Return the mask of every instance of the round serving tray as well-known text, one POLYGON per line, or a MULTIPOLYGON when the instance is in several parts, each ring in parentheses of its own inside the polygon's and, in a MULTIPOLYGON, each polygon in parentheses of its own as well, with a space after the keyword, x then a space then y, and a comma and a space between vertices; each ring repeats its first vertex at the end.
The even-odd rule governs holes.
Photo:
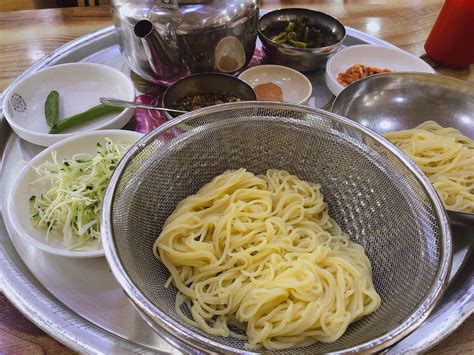
MULTIPOLYGON (((23 242, 14 232, 11 226, 3 222, 3 215, 8 212, 3 209, 0 224, 0 286, 3 292, 18 309, 41 328, 64 344, 77 351, 91 353, 141 352, 174 353, 179 352, 150 329, 132 306, 110 272, 105 258, 77 260, 46 254, 23 242)), ((474 311, 474 256, 470 254, 474 241, 474 230, 456 228, 454 232, 454 260, 449 288, 442 300, 430 317, 412 334, 387 351, 395 353, 416 352, 429 349, 453 331, 474 311)), ((128 74, 130 71, 120 55, 114 28, 108 27, 73 41, 58 49, 39 61, 23 73, 20 78, 52 65, 79 61, 100 63, 112 66, 128 74)), ((2 117, 0 123, 0 149, 2 153, 1 200, 4 207, 6 194, 19 170, 32 158, 43 149, 22 140, 13 133, 2 117)), ((326 107, 333 97, 325 85, 323 72, 315 72, 308 75, 313 85, 313 92, 308 104, 315 107, 326 107)), ((348 27, 344 45, 371 44, 388 47, 396 47, 386 42, 348 27)))

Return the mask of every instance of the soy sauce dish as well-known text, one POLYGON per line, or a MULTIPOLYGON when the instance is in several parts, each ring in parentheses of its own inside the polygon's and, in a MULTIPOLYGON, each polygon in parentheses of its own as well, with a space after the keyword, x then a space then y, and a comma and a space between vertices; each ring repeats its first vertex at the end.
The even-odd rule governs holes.
MULTIPOLYGON (((257 98, 255 93, 251 86, 242 80, 230 75, 219 73, 200 73, 188 76, 177 81, 168 88, 163 95, 163 107, 188 111, 192 111, 203 107, 232 102, 247 101, 255 101, 257 98)), ((165 112, 166 119, 170 120, 179 115, 174 113, 165 112)))

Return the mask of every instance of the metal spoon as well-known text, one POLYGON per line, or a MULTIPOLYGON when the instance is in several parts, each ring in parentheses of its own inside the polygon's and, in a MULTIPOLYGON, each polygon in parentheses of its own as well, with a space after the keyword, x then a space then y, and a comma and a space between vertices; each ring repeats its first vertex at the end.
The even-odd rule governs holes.
POLYGON ((187 111, 158 107, 149 105, 139 104, 133 102, 111 98, 106 98, 102 97, 98 100, 103 104, 120 107, 145 109, 154 110, 164 111, 176 113, 187 113, 187 111))

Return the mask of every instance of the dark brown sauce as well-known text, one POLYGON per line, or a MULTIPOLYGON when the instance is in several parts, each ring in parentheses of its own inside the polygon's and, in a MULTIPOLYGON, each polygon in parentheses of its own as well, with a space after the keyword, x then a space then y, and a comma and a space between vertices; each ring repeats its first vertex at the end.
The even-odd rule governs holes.
POLYGON ((176 102, 176 103, 172 108, 180 110, 189 111, 195 110, 204 107, 225 103, 232 102, 239 102, 243 99, 235 95, 224 93, 212 92, 207 93, 203 93, 198 95, 191 95, 185 96, 176 102))

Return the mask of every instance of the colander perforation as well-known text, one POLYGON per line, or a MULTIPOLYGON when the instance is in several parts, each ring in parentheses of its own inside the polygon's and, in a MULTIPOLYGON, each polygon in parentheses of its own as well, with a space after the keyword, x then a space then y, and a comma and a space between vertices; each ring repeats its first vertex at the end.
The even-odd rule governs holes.
MULTIPOLYGON (((287 170, 303 179, 321 184, 331 216, 352 239, 363 245, 372 264, 375 286, 383 300, 379 310, 351 325, 348 330, 338 341, 331 343, 318 343, 298 350, 312 352, 330 352, 372 350, 384 348, 414 329, 427 315, 441 295, 446 283, 450 262, 451 240, 445 212, 434 190, 418 169, 399 151, 378 135, 355 123, 327 112, 293 105, 261 103, 237 103, 204 109, 183 116, 151 133, 127 153, 111 179, 104 201, 102 224, 106 254, 112 270, 127 294, 163 335, 177 343, 197 349, 220 352, 246 352, 245 344, 241 339, 212 336, 186 323, 175 312, 176 289, 163 287, 169 276, 165 267, 153 256, 152 246, 161 231, 161 227, 178 202, 226 170, 244 167, 258 175, 270 168, 287 170)), ((292 353, 293 348, 280 353, 292 353)))

